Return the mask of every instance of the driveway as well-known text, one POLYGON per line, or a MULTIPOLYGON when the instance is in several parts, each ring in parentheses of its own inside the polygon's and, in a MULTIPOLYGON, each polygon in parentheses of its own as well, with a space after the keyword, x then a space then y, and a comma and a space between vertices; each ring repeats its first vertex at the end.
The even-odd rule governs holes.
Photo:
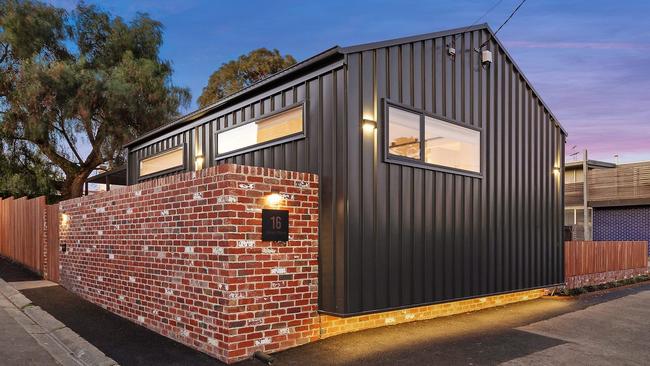
POLYGON ((522 331, 544 337, 561 340, 566 343, 512 360, 505 365, 538 365, 543 364, 568 365, 650 365, 650 305, 650 290, 645 290, 619 299, 595 305, 586 309, 566 314, 519 328, 522 331))
MULTIPOLYGON (((578 298, 545 298, 467 314, 381 328, 343 335, 276 354, 277 365, 540 365, 650 365, 650 282, 631 286, 583 295, 578 298)), ((251 361, 245 361, 245 365, 256 365, 251 361)))

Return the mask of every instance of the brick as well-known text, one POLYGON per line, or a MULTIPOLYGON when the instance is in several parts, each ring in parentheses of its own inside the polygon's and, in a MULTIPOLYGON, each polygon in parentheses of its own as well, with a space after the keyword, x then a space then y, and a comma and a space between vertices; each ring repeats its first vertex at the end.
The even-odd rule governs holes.
POLYGON ((285 297, 299 292, 317 300, 318 264, 318 181, 315 175, 233 165, 222 165, 197 172, 184 173, 98 194, 62 202, 59 208, 71 217, 69 224, 61 229, 60 241, 70 249, 61 256, 61 282, 68 289, 108 310, 228 363, 248 358, 256 350, 274 352, 318 339, 318 316, 312 302, 285 297), (274 244, 260 242, 261 209, 266 195, 272 190, 285 194, 293 231, 313 233, 310 241, 292 233, 290 241, 279 248, 274 244), (297 199, 313 202, 314 212, 306 215, 297 199), (293 280, 294 276, 304 278, 312 287, 293 280), (296 191, 296 187, 308 184, 311 189, 296 191), (296 339, 286 342, 288 334, 296 339), (283 276, 287 282, 276 282, 283 276))

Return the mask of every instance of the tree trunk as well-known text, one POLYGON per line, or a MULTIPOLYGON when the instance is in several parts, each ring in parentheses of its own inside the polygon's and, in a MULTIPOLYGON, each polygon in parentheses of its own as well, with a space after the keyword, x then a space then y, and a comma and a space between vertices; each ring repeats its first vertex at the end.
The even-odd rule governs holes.
POLYGON ((61 193, 63 200, 79 197, 83 195, 84 184, 91 171, 87 170, 82 170, 72 173, 66 174, 66 178, 61 193))

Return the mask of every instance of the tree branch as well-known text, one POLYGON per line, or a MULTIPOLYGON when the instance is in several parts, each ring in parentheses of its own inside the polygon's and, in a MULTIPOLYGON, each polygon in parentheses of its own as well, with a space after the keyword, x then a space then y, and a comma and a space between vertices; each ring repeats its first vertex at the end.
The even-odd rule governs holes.
POLYGON ((0 56, 0 64, 3 63, 9 54, 9 46, 10 45, 6 44, 4 45, 3 46, 4 50, 2 56, 1 58, 0 56))
POLYGON ((65 131, 65 127, 61 121, 60 123, 61 127, 56 129, 64 136, 64 137, 71 149, 74 154, 78 160, 79 164, 83 164, 84 160, 81 157, 76 148, 76 147, 69 136, 65 131))
POLYGON ((46 156, 53 162, 59 166, 67 175, 72 171, 76 170, 75 164, 64 157, 57 153, 53 146, 46 143, 37 143, 36 146, 38 146, 42 153, 46 156))

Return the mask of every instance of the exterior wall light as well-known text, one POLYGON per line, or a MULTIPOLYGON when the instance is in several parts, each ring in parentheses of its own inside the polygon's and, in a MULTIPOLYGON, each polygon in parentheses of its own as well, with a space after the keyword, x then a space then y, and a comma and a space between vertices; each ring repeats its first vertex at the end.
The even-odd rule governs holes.
POLYGON ((558 167, 554 167, 553 170, 553 174, 557 176, 561 175, 560 174, 560 168, 558 167))
POLYGON ((273 194, 269 194, 266 198, 266 204, 270 206, 276 206, 280 204, 282 200, 282 196, 281 195, 276 193, 271 193, 273 194))
POLYGON ((61 223, 63 227, 67 227, 69 223, 70 219, 69 215, 68 215, 64 213, 62 214, 61 215, 61 223))
POLYGON ((202 155, 197 155, 195 158, 195 170, 201 170, 203 167, 204 159, 202 155))
POLYGON ((365 132, 372 132, 376 129, 377 125, 377 123, 376 121, 367 119, 363 119, 362 122, 362 127, 365 132))

